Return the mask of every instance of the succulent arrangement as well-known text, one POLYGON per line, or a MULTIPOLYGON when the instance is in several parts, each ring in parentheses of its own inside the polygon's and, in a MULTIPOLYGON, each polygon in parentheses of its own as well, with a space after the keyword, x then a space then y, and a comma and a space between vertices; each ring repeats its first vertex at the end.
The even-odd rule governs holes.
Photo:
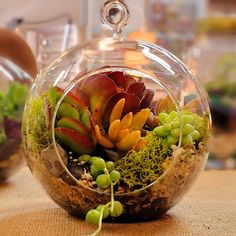
POLYGON ((5 180, 11 171, 18 166, 19 162, 21 162, 21 158, 15 155, 13 155, 19 151, 21 140, 21 120, 24 106, 26 99, 28 95, 28 86, 19 83, 13 80, 9 85, 7 92, 0 91, 0 181, 5 180))
POLYGON ((61 87, 53 86, 47 92, 32 100, 30 106, 26 106, 23 128, 23 133, 25 150, 30 149, 36 161, 41 158, 51 173, 65 183, 71 176, 80 184, 96 192, 106 194, 104 199, 99 200, 95 208, 91 210, 89 202, 86 206, 87 212, 82 212, 87 222, 98 225, 98 228, 93 235, 97 234, 101 229, 102 219, 107 219, 121 218, 129 211, 126 205, 117 199, 120 195, 137 191, 144 189, 152 184, 162 176, 173 162, 174 157, 179 155, 186 156, 186 160, 193 161, 195 156, 202 152, 206 152, 205 141, 209 135, 208 114, 201 116, 197 114, 198 102, 192 101, 182 106, 180 111, 177 111, 169 96, 157 99, 155 97, 156 90, 147 89, 141 78, 129 75, 121 71, 112 71, 93 75, 84 80, 79 82, 67 94, 61 87), (55 169, 51 166, 56 166, 55 162, 57 158, 51 147, 54 139, 61 158, 60 165, 64 164, 66 171, 62 167, 55 169), (110 200, 101 204, 100 203, 109 196, 110 200))

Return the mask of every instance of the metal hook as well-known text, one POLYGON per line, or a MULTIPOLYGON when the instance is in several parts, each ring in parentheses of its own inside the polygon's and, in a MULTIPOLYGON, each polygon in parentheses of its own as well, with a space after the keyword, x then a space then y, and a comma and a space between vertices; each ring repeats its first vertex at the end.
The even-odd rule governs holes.
POLYGON ((104 24, 105 24, 114 31, 115 34, 120 34, 122 29, 127 23, 129 16, 129 11, 128 6, 124 1, 120 0, 108 0, 110 1, 106 1, 101 8, 101 19, 104 24))

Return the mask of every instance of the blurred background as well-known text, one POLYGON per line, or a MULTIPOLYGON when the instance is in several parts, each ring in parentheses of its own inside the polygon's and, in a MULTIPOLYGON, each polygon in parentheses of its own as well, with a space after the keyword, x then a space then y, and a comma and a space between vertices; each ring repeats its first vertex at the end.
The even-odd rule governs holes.
MULTIPOLYGON (((213 133, 210 146, 210 156, 206 168, 227 169, 236 168, 236 4, 235 0, 127 0, 131 12, 128 25, 124 31, 128 38, 145 40, 165 47, 183 60, 191 69, 206 89, 208 93, 213 117, 213 133)), ((0 27, 15 32, 26 40, 33 52, 39 69, 48 64, 65 50, 79 43, 83 43, 93 37, 107 36, 111 33, 100 22, 100 7, 103 0, 52 0, 48 1, 44 0, 0 0, 0 27)))

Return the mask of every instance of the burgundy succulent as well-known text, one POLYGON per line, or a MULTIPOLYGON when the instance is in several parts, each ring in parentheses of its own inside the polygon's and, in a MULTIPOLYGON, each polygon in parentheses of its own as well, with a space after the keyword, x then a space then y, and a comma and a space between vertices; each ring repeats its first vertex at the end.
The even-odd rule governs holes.
POLYGON ((141 109, 144 109, 149 107, 152 101, 154 95, 153 91, 145 88, 144 83, 135 81, 136 79, 121 72, 118 71, 114 72, 109 72, 107 73, 94 75, 85 80, 79 87, 87 94, 90 99, 90 105, 91 111, 95 124, 98 124, 107 128, 109 124, 109 118, 111 114, 112 109, 117 103, 120 99, 125 98, 126 102, 123 111, 122 116, 130 112, 134 113, 141 109))

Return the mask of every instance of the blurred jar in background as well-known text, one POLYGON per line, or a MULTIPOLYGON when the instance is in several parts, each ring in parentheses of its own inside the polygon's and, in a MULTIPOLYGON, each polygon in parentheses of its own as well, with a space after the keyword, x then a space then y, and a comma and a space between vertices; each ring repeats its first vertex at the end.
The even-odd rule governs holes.
POLYGON ((33 52, 38 64, 39 69, 40 69, 47 65, 51 62, 61 53, 78 43, 78 35, 77 28, 72 19, 70 15, 62 15, 51 19, 34 22, 28 22, 23 20, 20 22, 15 30, 16 33, 25 39, 25 40, 29 45, 33 52))
POLYGON ((199 14, 198 12, 206 11, 202 5, 202 1, 188 0, 147 0, 145 2, 146 16, 148 29, 156 33, 157 43, 162 46, 166 48, 179 57, 181 57, 182 53, 186 51, 192 43, 194 38, 194 23, 199 14))
MULTIPOLYGON (((32 50, 37 62, 39 70, 40 69, 47 65, 56 58, 64 51, 80 42, 83 43, 87 38, 87 28, 88 0, 72 0, 68 1, 62 0, 29 0, 13 1, 15 0, 5 1, 1 0, 0 3, 0 26, 7 29, 14 31, 24 38, 32 50)), ((91 0, 94 4, 97 1, 91 0)))
POLYGON ((207 0, 208 4, 208 12, 207 14, 211 16, 228 15, 235 15, 236 11, 236 7, 235 0, 223 0, 225 1, 219 0, 207 0))
POLYGON ((23 166, 24 162, 24 156, 22 152, 21 145, 21 120, 26 99, 28 95, 29 89, 31 83, 32 77, 11 61, 5 58, 0 56, 0 183, 5 182, 8 178, 14 174, 23 166))
POLYGON ((10 31, 0 28, 0 184, 7 180, 23 166, 24 162, 24 156, 21 147, 21 120, 26 99, 28 95, 32 80, 35 76, 37 72, 37 67, 35 59, 31 50, 25 41, 21 37, 10 31))
POLYGON ((209 95, 213 122, 213 133, 210 146, 210 161, 208 164, 208 168, 236 168, 236 18, 232 17, 225 17, 217 17, 198 20, 196 24, 197 37, 193 46, 191 47, 186 56, 186 62, 190 67, 205 87, 209 95))

